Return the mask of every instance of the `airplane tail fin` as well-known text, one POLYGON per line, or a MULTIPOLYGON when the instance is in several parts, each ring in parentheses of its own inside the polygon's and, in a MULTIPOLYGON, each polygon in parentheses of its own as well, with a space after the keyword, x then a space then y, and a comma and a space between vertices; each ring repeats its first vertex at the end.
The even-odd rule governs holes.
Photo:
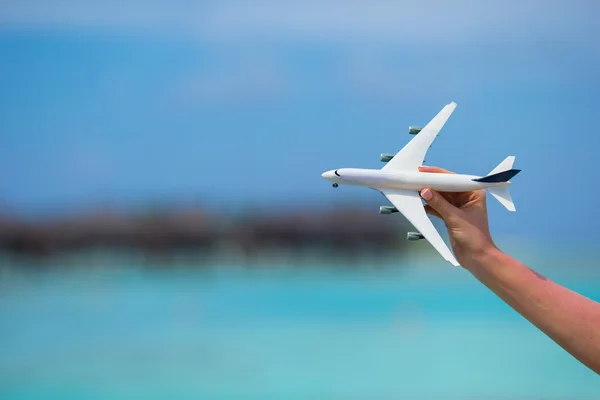
POLYGON ((491 171, 488 174, 488 176, 491 175, 512 169, 515 160, 515 156, 509 156, 506 158, 491 171))
MULTIPOLYGON (((513 156, 509 156, 496 167, 485 177, 474 179, 475 181, 482 182, 493 183, 508 182, 513 177, 520 172, 520 170, 512 168, 514 163, 515 157, 513 156)), ((499 186, 497 187, 491 187, 487 188, 488 192, 507 209, 514 212, 516 209, 510 194, 508 186, 499 186)))

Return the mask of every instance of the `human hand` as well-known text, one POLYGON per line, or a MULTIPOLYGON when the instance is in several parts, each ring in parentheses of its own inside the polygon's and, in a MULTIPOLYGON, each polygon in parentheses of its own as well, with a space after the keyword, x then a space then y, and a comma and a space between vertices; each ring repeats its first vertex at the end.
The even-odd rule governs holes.
MULTIPOLYGON (((427 203, 425 209, 427 213, 442 219, 446 225, 454 253, 461 266, 468 268, 476 263, 479 258, 495 248, 489 229, 486 202, 486 190, 479 190, 467 192, 437 192, 425 187, 421 192, 421 196, 427 203)), ((418 171, 432 173, 454 173, 437 167, 421 166, 418 171)))

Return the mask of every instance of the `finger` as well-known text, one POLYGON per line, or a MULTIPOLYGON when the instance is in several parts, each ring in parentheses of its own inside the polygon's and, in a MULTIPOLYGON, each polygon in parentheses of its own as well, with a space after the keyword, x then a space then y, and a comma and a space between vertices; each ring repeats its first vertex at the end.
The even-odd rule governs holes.
POLYGON ((445 221, 455 215, 460 210, 450 203, 439 193, 428 188, 424 188, 420 193, 422 198, 442 217, 445 221))
POLYGON ((419 166, 419 171, 422 172, 441 173, 454 174, 454 172, 446 170, 442 168, 433 166, 419 166))
POLYGON ((457 207, 466 202, 472 192, 439 192, 446 200, 452 204, 457 207))
POLYGON ((448 202, 456 207, 460 207, 469 201, 472 192, 439 192, 439 194, 443 196, 448 202))
POLYGON ((439 194, 443 196, 446 200, 452 204, 455 204, 456 197, 456 193, 452 192, 439 192, 439 194))
POLYGON ((438 218, 442 219, 441 215, 434 209, 429 205, 425 205, 424 207, 427 214, 434 216, 438 218))

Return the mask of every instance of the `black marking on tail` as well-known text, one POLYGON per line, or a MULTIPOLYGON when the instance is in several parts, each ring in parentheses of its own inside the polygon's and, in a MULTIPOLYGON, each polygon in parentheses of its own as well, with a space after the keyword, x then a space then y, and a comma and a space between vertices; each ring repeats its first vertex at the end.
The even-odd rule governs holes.
POLYGON ((478 182, 490 183, 494 183, 507 182, 522 170, 516 169, 512 169, 491 175, 489 175, 484 177, 478 178, 472 180, 478 182))

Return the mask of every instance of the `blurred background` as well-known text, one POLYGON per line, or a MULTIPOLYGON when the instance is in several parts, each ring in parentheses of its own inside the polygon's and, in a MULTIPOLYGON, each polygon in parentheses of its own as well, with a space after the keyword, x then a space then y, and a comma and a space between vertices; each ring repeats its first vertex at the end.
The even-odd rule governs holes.
POLYGON ((600 101, 600 4, 592 0, 458 1, 222 1, 2 0, 0 4, 0 391, 1 399, 138 399, 158 398, 255 399, 593 399, 600 393, 600 380, 493 295, 464 270, 450 267, 425 241, 407 242, 404 235, 412 228, 401 215, 378 215, 378 207, 389 203, 374 191, 349 187, 332 188, 320 173, 342 167, 381 168, 380 152, 395 153, 409 141, 408 125, 425 125, 446 104, 456 100, 458 107, 427 154, 426 163, 465 173, 485 175, 508 155, 516 155, 516 167, 524 171, 513 180, 512 194, 518 211, 510 214, 496 201, 489 200, 490 225, 497 245, 541 273, 596 300, 600 300, 600 211, 595 205, 600 189, 595 162, 600 144, 596 123, 600 101))

